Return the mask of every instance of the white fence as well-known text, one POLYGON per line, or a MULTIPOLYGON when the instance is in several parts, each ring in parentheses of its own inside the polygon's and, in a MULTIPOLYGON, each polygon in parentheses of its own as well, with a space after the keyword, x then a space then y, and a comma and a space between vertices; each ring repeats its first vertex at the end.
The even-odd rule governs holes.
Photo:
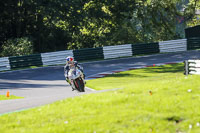
POLYGON ((45 53, 41 53, 41 54, 43 65, 52 65, 65 64, 66 62, 66 60, 65 60, 67 56, 72 56, 73 58, 73 50, 66 50, 64 51, 53 52, 45 53))
POLYGON ((115 58, 121 57, 125 57, 132 56, 132 45, 130 44, 126 44, 124 45, 108 46, 103 47, 104 57, 104 59, 115 58))
POLYGON ((159 42, 159 45, 160 53, 171 52, 188 51, 187 50, 187 39, 178 39, 180 40, 175 40, 165 41, 159 42))
POLYGON ((1 58, 0 59, 0 71, 6 70, 10 70, 10 66, 8 57, 3 57, 1 58))
POLYGON ((188 60, 188 70, 189 74, 200 74, 200 60, 188 60))

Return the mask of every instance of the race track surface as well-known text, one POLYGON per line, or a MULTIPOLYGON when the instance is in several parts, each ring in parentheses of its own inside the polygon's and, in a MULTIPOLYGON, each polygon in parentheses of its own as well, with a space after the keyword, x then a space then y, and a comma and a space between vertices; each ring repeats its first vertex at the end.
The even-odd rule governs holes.
MULTIPOLYGON (((6 95, 7 90, 9 90, 11 95, 26 97, 24 99, 6 100, 0 100, 0 114, 16 111, 39 106, 51 103, 55 101, 60 100, 71 97, 78 96, 83 94, 94 93, 94 91, 87 89, 85 93, 80 93, 76 91, 71 91, 70 86, 66 82, 63 73, 63 66, 55 66, 51 67, 46 67, 34 69, 21 70, 15 71, 4 72, 0 72, 0 95, 6 95)), ((86 75, 86 78, 99 73, 104 72, 134 67, 141 66, 147 66, 155 64, 170 63, 177 62, 181 62, 188 59, 200 59, 200 51, 189 51, 176 53, 160 54, 138 57, 133 57, 117 59, 90 62, 86 63, 82 63, 83 68, 84 66, 84 71, 86 75)))

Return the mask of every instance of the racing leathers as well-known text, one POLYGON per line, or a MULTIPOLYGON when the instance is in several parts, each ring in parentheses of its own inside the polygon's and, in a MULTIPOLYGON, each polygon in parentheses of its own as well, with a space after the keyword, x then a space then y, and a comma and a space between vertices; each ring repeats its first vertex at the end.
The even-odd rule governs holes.
MULTIPOLYGON (((66 65, 64 67, 64 75, 66 79, 66 80, 70 85, 71 87, 71 83, 68 76, 68 73, 70 69, 70 65, 74 65, 76 67, 81 71, 83 72, 83 69, 81 65, 76 62, 78 61, 74 61, 73 64, 70 64, 66 63, 66 65)), ((72 88, 73 90, 75 89, 73 88, 72 88)), ((84 76, 85 78, 85 75, 84 76)))

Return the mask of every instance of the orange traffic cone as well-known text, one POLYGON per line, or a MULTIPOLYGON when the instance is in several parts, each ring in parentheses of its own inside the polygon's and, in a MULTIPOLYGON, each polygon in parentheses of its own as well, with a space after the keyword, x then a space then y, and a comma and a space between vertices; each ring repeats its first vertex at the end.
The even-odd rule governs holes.
POLYGON ((7 97, 11 96, 9 95, 9 91, 7 91, 6 97, 7 97))
POLYGON ((149 91, 149 94, 152 95, 152 91, 149 91))

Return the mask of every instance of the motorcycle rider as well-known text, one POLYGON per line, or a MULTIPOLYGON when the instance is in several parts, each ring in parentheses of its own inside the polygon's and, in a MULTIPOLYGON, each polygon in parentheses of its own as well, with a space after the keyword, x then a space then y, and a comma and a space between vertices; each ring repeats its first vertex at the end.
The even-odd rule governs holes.
MULTIPOLYGON (((70 66, 74 66, 73 65, 83 72, 83 70, 82 66, 79 66, 81 65, 76 62, 78 61, 74 61, 74 58, 70 56, 69 55, 66 59, 66 65, 64 67, 64 75, 66 79, 66 80, 70 85, 72 87, 72 91, 76 89, 74 88, 73 88, 70 79, 69 81, 68 73, 70 69, 70 66)), ((84 77, 85 79, 85 74, 84 77)))

